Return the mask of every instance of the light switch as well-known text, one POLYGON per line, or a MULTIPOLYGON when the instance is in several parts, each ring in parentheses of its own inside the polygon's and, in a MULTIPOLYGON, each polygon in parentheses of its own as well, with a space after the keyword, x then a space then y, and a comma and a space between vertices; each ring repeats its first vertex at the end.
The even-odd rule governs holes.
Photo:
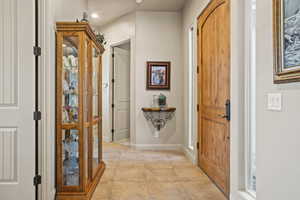
POLYGON ((282 109, 282 94, 280 93, 269 93, 268 96, 268 110, 279 111, 283 110, 282 109))

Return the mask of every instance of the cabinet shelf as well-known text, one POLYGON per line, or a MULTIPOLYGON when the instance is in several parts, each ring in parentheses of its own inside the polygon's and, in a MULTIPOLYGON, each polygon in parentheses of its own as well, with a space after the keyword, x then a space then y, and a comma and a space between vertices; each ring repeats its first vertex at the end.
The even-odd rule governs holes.
POLYGON ((62 124, 62 129, 66 130, 75 129, 79 129, 79 125, 77 124, 73 124, 75 123, 71 124, 62 124))

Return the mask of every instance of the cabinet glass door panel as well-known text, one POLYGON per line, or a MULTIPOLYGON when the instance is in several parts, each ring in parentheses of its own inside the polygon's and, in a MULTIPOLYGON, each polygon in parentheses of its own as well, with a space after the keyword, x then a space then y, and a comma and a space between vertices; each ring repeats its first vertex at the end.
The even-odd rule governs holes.
POLYGON ((99 73, 100 55, 99 51, 95 48, 93 46, 92 51, 92 63, 93 71, 92 76, 93 95, 92 100, 93 98, 93 118, 98 117, 99 115, 99 97, 98 99, 99 93, 99 73))
MULTIPOLYGON (((84 118, 83 116, 84 122, 84 130, 83 128, 84 134, 84 152, 85 162, 85 166, 88 166, 88 142, 89 130, 90 128, 88 127, 89 125, 90 116, 89 115, 90 105, 91 107, 89 89, 90 88, 89 73, 89 60, 88 56, 89 44, 88 40, 85 40, 84 43, 84 89, 83 93, 84 103, 84 118)), ((85 176, 88 180, 88 167, 85 167, 84 172, 84 178, 85 176)))
POLYGON ((89 44, 88 40, 85 40, 84 45, 84 64, 85 62, 84 71, 84 121, 87 122, 90 120, 89 112, 91 104, 90 103, 90 87, 89 65, 89 55, 88 51, 89 49, 89 44))
POLYGON ((84 160, 86 168, 85 166, 84 171, 84 177, 89 180, 89 174, 88 167, 89 163, 88 158, 89 154, 88 156, 89 148, 88 150, 89 146, 88 142, 89 140, 88 141, 89 129, 91 128, 86 127, 85 126, 83 130, 84 132, 84 142, 83 140, 84 146, 84 160))
POLYGON ((79 186, 79 175, 80 177, 79 168, 79 131, 74 129, 70 129, 72 130, 63 130, 62 133, 62 166, 63 173, 62 171, 63 177, 63 185, 68 186, 79 186))
POLYGON ((94 125, 92 129, 93 146, 93 151, 92 149, 93 155, 92 157, 93 161, 93 174, 94 176, 98 168, 99 162, 99 140, 100 142, 99 137, 99 127, 98 125, 94 125))
POLYGON ((63 64, 62 71, 62 119, 63 123, 74 123, 78 122, 78 108, 79 104, 78 99, 79 101, 78 94, 78 85, 79 77, 78 73, 79 69, 78 54, 78 46, 79 40, 77 36, 64 36, 63 39, 62 50, 63 48, 63 55, 62 62, 63 64))

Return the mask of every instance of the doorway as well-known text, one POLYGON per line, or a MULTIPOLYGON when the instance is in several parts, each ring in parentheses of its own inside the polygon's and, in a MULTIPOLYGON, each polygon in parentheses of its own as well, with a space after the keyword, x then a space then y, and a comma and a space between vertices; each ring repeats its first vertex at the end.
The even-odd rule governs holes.
POLYGON ((198 81, 198 87, 199 91, 198 96, 199 109, 198 116, 198 135, 200 147, 198 151, 199 166, 211 179, 227 197, 229 197, 230 167, 230 5, 229 0, 213 0, 198 18, 198 64, 199 68, 198 81))
POLYGON ((130 139, 130 75, 131 53, 130 55, 131 49, 131 45, 130 40, 126 42, 121 44, 113 47, 113 55, 112 83, 112 142, 122 143, 124 144, 129 143, 130 139))

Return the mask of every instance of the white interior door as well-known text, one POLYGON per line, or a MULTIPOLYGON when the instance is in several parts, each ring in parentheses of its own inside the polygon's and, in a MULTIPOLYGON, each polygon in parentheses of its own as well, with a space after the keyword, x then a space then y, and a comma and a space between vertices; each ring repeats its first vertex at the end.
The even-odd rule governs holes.
POLYGON ((114 88, 114 105, 115 103, 114 112, 114 130, 115 128, 114 137, 115 141, 121 140, 127 138, 129 138, 130 134, 130 50, 127 50, 115 47, 114 50, 114 77, 115 81, 114 88))
POLYGON ((33 181, 35 166, 35 157, 34 122, 33 118, 34 104, 34 57, 33 53, 34 37, 34 0, 1 0, 0 3, 0 200, 15 200, 19 199, 26 200, 33 200, 35 195, 34 191, 33 181))

